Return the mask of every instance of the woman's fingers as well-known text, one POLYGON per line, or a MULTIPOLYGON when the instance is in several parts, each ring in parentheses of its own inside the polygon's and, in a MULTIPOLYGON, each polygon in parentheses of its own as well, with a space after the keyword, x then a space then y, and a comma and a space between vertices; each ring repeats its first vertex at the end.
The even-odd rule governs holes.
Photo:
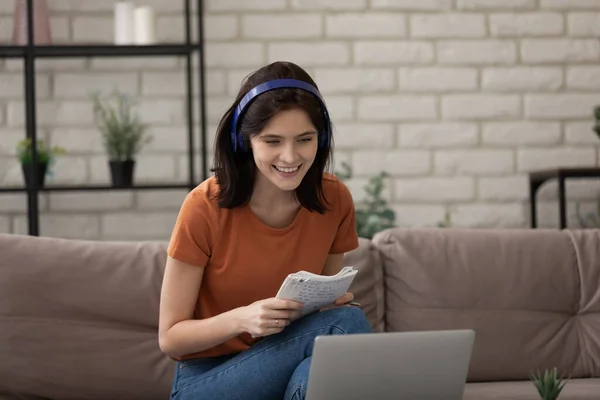
POLYGON ((276 319, 283 320, 291 319, 298 313, 294 311, 272 310, 268 310, 264 312, 263 312, 260 317, 265 320, 274 320, 276 319))
POLYGON ((342 296, 336 300, 335 300, 334 304, 337 305, 341 305, 352 302, 354 300, 354 296, 353 293, 347 292, 342 296))
POLYGON ((266 299, 263 303, 264 306, 275 310, 302 310, 303 304, 299 302, 292 300, 281 299, 275 298, 269 298, 271 299, 266 299))
POLYGON ((290 318, 282 317, 278 318, 276 317, 274 318, 263 318, 260 324, 261 327, 266 328, 284 327, 288 325, 289 325, 290 318))
POLYGON ((266 319, 261 322, 260 327, 260 331, 258 336, 252 336, 255 337, 267 336, 273 334, 280 333, 284 328, 290 324, 290 321, 287 319, 280 319, 274 318, 276 319, 266 319))

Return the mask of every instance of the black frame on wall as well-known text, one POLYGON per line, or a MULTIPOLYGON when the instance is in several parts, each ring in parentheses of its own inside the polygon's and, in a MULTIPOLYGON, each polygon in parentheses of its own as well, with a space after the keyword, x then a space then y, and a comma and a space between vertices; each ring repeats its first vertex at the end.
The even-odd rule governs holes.
POLYGON ((149 45, 58 45, 38 46, 34 44, 33 0, 27 0, 28 44, 24 46, 0 46, 0 58, 21 58, 24 62, 24 80, 26 136, 32 143, 33 175, 31 185, 20 187, 0 187, 0 193, 13 193, 26 192, 28 200, 28 235, 39 236, 39 212, 38 197, 40 192, 63 191, 145 190, 172 189, 192 189, 196 186, 194 157, 193 82, 192 69, 194 52, 198 51, 198 75, 200 116, 201 122, 200 131, 201 169, 202 179, 206 179, 208 175, 206 143, 206 135, 207 127, 205 97, 203 0, 197 0, 197 43, 192 43, 191 0, 184 0, 185 38, 184 43, 176 43, 149 45), (135 185, 131 187, 115 187, 111 185, 60 185, 39 187, 36 175, 38 159, 37 146, 37 131, 35 77, 36 73, 35 61, 39 58, 113 57, 135 57, 138 56, 171 56, 186 57, 186 78, 188 167, 189 179, 187 183, 181 184, 171 182, 135 185))

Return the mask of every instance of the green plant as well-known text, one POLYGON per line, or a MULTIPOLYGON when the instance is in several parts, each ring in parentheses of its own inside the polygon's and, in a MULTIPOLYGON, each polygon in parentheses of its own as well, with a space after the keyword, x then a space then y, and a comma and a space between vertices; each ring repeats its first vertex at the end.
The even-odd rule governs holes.
POLYGON ((439 222, 438 221, 437 227, 442 228, 448 228, 452 226, 452 222, 451 215, 450 211, 446 211, 444 215, 444 220, 439 222))
POLYGON ((146 126, 141 123, 138 116, 133 111, 133 101, 126 95, 114 90, 106 100, 102 100, 97 92, 92 95, 97 126, 101 133, 103 145, 109 157, 110 161, 127 161, 134 160, 135 156, 142 148, 146 144, 150 142, 152 138, 146 134, 146 126))
POLYGON ((556 400, 559 396, 562 390, 568 381, 569 378, 559 378, 556 367, 550 370, 545 370, 542 374, 538 371, 536 374, 532 374, 531 379, 535 386, 542 400, 556 400))
MULTIPOLYGON (((370 179, 364 187, 366 195, 364 201, 360 202, 356 207, 356 220, 358 235, 361 237, 371 239, 376 233, 388 228, 395 226, 396 215, 394 211, 388 207, 386 200, 382 198, 382 193, 384 189, 384 180, 387 175, 384 171, 370 179)), ((342 162, 343 172, 336 172, 337 176, 344 181, 352 178, 352 168, 346 163, 342 162)))
MULTIPOLYGON (((52 165, 56 155, 63 154, 66 152, 64 148, 58 146, 48 147, 42 139, 38 139, 36 147, 37 157, 38 163, 52 165)), ((30 138, 21 140, 17 143, 16 152, 21 164, 29 164, 33 162, 32 147, 32 142, 30 138)))
POLYGON ((594 125, 593 129, 598 137, 599 139, 600 137, 600 106, 596 106, 595 108, 594 106, 594 125))
POLYGON ((577 217, 580 227, 585 229, 600 228, 600 200, 597 200, 596 213, 588 213, 585 215, 582 214, 580 202, 576 203, 576 213, 577 217))

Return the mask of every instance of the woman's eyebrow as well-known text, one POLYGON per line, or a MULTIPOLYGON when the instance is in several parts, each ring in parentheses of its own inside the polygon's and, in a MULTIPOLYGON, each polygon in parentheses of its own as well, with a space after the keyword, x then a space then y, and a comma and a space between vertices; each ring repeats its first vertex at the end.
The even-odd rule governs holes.
MULTIPOLYGON (((300 137, 309 136, 317 134, 317 132, 313 130, 309 131, 307 131, 297 135, 295 137, 299 138, 300 137)), ((268 133, 270 134, 262 134, 261 137, 264 138, 283 138, 284 136, 272 133, 268 133)))

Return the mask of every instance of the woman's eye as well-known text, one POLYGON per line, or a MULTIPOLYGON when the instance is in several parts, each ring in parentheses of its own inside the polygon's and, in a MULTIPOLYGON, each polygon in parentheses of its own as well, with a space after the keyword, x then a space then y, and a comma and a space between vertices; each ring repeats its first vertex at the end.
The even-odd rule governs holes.
POLYGON ((303 142, 309 142, 313 140, 313 138, 304 138, 299 141, 303 142))
POLYGON ((276 144, 280 142, 277 140, 267 140, 266 143, 269 144, 276 144))

